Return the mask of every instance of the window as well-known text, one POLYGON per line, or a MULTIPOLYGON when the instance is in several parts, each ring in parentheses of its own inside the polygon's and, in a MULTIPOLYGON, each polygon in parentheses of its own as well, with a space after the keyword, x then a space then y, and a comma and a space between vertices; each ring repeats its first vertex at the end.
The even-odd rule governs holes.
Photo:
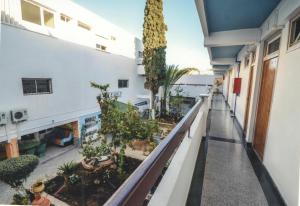
POLYGON ((35 5, 30 3, 23 0, 21 2, 22 18, 23 20, 40 25, 41 25, 40 9, 39 7, 35 5))
POLYGON ((138 51, 138 56, 139 58, 143 58, 143 52, 142 51, 138 51))
POLYGON ((128 88, 128 80, 118 80, 118 88, 128 88))
POLYGON ((292 46, 300 42, 300 16, 298 16, 298 17, 292 20, 291 22, 290 33, 289 42, 289 46, 292 46))
POLYGON ((82 22, 78 21, 78 26, 89 31, 91 29, 90 26, 82 22))
POLYGON ((96 44, 96 48, 97 50, 106 51, 107 47, 99 44, 96 44))
POLYGON ((54 28, 54 17, 53 13, 49 12, 45 10, 43 11, 44 17, 44 25, 48 27, 54 28))
POLYGON ((47 94, 52 93, 52 80, 50 79, 41 79, 23 78, 22 81, 23 90, 23 94, 27 94, 25 95, 32 94, 47 94))
POLYGON ((278 51, 279 51, 280 43, 280 37, 272 41, 267 44, 266 55, 269 55, 274 53, 278 51))
POLYGON ((61 21, 63 21, 67 23, 68 22, 72 19, 71 18, 63 14, 61 14, 60 17, 61 21))

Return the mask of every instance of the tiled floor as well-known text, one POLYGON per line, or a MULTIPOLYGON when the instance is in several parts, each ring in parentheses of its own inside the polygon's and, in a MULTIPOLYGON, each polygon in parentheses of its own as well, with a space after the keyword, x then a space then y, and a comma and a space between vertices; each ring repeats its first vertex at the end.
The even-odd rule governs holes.
POLYGON ((240 140, 241 140, 233 119, 222 95, 214 95, 213 100, 212 109, 210 113, 210 124, 208 134, 215 138, 206 138, 205 142, 200 149, 188 200, 186 205, 217 206, 263 206, 268 205, 266 198, 246 152, 240 140), (204 158, 201 157, 201 151, 204 158))

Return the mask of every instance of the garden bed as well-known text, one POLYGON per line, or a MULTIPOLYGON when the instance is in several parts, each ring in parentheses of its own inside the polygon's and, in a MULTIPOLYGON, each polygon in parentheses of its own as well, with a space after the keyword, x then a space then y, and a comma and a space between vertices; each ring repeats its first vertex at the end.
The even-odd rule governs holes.
POLYGON ((80 177, 80 180, 66 187, 57 194, 55 194, 64 184, 64 177, 60 176, 56 176, 45 183, 45 192, 52 195, 58 199, 63 201, 70 205, 78 206, 81 205, 94 206, 103 205, 113 194, 118 188, 129 176, 140 164, 142 161, 129 157, 125 157, 124 174, 120 176, 117 170, 111 169, 105 173, 97 174, 91 173, 86 170, 79 163, 79 166, 74 173, 80 177))

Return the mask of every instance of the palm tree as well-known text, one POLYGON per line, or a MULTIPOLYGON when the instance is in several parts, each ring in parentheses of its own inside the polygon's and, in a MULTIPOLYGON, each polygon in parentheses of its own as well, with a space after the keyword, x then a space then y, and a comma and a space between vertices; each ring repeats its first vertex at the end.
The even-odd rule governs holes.
POLYGON ((161 103, 161 109, 162 115, 164 115, 166 114, 167 102, 168 97, 171 89, 174 84, 183 76, 191 73, 195 71, 195 72, 199 72, 199 70, 195 68, 188 68, 180 69, 178 65, 168 65, 166 69, 165 80, 164 78, 163 87, 163 95, 161 103))

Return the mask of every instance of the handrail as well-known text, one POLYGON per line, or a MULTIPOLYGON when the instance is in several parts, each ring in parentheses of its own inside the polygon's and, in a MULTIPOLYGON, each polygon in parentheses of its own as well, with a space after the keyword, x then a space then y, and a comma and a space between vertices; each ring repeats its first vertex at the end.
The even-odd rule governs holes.
POLYGON ((166 164, 180 144, 186 133, 190 128, 199 111, 200 108, 204 101, 203 99, 197 102, 194 106, 176 126, 167 136, 151 153, 139 166, 120 187, 111 197, 104 205, 107 206, 141 206, 145 200, 147 195, 156 182, 166 164))

